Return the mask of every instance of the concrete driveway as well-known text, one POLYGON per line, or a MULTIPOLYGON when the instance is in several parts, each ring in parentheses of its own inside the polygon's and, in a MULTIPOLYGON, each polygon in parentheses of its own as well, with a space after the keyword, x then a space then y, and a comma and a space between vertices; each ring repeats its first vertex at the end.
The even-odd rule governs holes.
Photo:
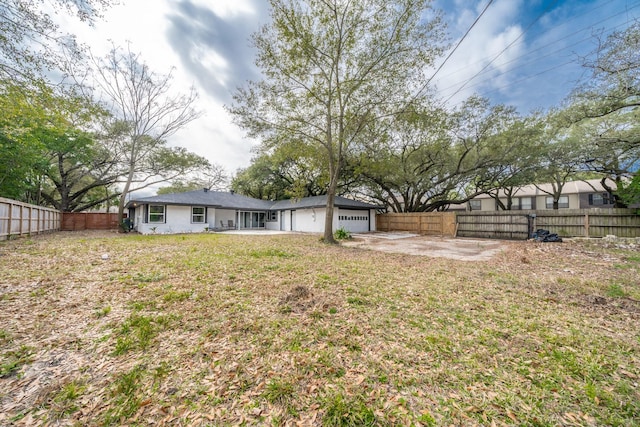
POLYGON ((385 232, 354 234, 352 240, 342 244, 348 246, 394 253, 435 257, 441 257, 460 260, 479 261, 491 259, 496 254, 507 247, 507 242, 496 240, 423 236, 409 233, 385 232))

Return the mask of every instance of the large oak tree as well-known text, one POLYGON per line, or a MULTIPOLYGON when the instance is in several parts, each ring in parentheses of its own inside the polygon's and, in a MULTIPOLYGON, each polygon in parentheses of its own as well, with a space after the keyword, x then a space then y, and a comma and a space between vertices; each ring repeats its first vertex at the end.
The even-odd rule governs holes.
POLYGON ((240 125, 252 136, 260 139, 266 150, 296 139, 319 154, 328 171, 327 208, 324 236, 325 242, 333 242, 333 222, 334 200, 345 160, 364 142, 371 144, 377 135, 371 131, 392 118, 425 92, 429 70, 440 51, 443 36, 440 16, 432 9, 430 0, 271 0, 271 22, 253 36, 253 42, 257 50, 257 63, 263 74, 263 80, 250 82, 235 93, 233 105, 229 108, 240 125))

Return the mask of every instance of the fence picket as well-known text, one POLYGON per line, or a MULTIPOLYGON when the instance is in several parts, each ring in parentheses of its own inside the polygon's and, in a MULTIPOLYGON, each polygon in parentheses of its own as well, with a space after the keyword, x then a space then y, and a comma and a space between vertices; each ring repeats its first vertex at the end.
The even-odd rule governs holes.
POLYGON ((45 232, 60 230, 61 213, 54 209, 42 207, 4 198, 0 198, 0 240, 6 240, 11 238, 34 234, 39 234, 45 232))
POLYGON ((607 235, 615 235, 619 237, 640 237, 640 216, 636 209, 592 209, 570 210, 560 210, 479 211, 465 212, 405 213, 390 213, 377 215, 377 231, 403 231, 426 235, 435 235, 486 238, 519 239, 526 240, 535 229, 544 228, 563 237, 603 237, 607 235))

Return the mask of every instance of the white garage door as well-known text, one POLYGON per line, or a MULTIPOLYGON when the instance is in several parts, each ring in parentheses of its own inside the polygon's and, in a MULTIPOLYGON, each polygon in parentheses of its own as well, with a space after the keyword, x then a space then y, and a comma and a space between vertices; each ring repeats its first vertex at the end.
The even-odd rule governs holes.
POLYGON ((349 210, 339 209, 338 228, 344 228, 344 229, 353 233, 363 232, 367 232, 370 230, 369 223, 369 210, 349 210))

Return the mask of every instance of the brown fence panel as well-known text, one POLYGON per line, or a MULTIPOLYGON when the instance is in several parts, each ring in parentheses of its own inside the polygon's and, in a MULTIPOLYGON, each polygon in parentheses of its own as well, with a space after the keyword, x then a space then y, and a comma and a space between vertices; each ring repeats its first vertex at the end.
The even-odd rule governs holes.
POLYGON ((499 238, 510 239, 527 239, 531 231, 538 229, 545 229, 564 237, 603 237, 607 235, 614 235, 620 237, 640 237, 640 217, 635 209, 591 209, 571 210, 561 209, 559 210, 513 211, 483 212, 461 212, 457 213, 458 236, 467 237, 499 238))
POLYGON ((525 211, 493 212, 457 212, 457 231, 456 235, 462 237, 488 238, 511 239, 527 239, 529 235, 530 219, 529 214, 525 211))
POLYGON ((455 232, 455 226, 456 222, 455 213, 451 212, 437 212, 433 213, 394 213, 380 214, 376 216, 376 229, 379 231, 402 231, 425 235, 453 236, 455 232))
POLYGON ((60 212, 54 209, 42 207, 4 198, 0 198, 0 240, 10 239, 10 238, 59 230, 60 228, 61 216, 60 212))
POLYGON ((537 228, 545 228, 561 236, 572 237, 603 237, 607 235, 614 235, 618 237, 640 237, 640 217, 635 209, 584 209, 580 210, 537 211, 536 224, 537 228))
POLYGON ((97 230, 109 230, 118 228, 118 213, 91 213, 79 212, 77 213, 64 213, 62 221, 62 231, 97 230))

